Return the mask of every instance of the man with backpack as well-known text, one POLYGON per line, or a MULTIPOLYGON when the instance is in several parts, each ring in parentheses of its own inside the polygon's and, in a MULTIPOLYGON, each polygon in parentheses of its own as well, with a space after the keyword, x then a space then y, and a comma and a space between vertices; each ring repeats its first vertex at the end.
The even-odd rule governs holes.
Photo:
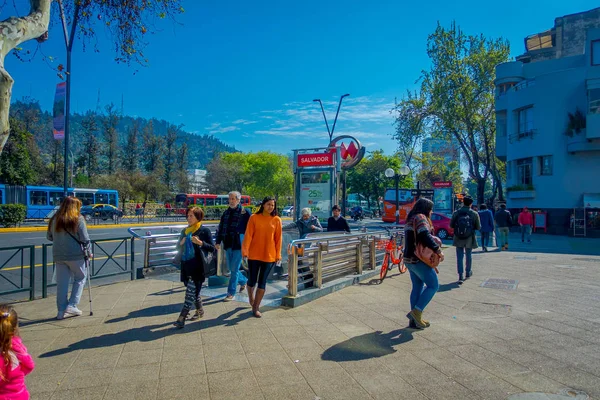
POLYGON ((510 227, 512 224, 512 218, 511 213, 507 210, 505 204, 501 204, 500 209, 496 213, 494 218, 499 232, 500 244, 497 243, 498 247, 500 247, 502 252, 508 250, 508 239, 510 227))
POLYGON ((475 231, 480 230, 481 226, 480 219, 478 213, 472 210, 473 199, 469 196, 465 196, 463 200, 463 207, 453 214, 450 224, 454 231, 453 244, 456 248, 457 259, 458 285, 463 284, 465 279, 469 279, 472 275, 472 250, 478 247, 475 231), (463 275, 464 269, 463 261, 466 253, 466 275, 463 275))

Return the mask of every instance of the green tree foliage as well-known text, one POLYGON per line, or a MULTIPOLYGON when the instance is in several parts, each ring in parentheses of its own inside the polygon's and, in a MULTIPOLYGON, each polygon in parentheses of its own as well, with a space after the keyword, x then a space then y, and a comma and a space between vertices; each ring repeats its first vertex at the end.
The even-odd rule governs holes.
POLYGON ((417 175, 417 179, 420 183, 421 187, 426 188, 432 188, 434 182, 445 181, 451 181, 453 184, 453 190, 457 193, 462 193, 464 189, 463 186, 462 174, 457 161, 446 162, 443 157, 430 153, 424 153, 416 158, 420 165, 420 169, 417 175))
POLYGON ((139 125, 138 121, 134 121, 133 126, 128 129, 127 141, 126 145, 123 150, 123 161, 122 165, 124 170, 131 173, 138 170, 139 158, 139 125))
POLYGON ((161 172, 163 167, 162 160, 162 154, 163 150, 162 145, 162 138, 154 134, 154 125, 152 119, 145 127, 143 130, 143 144, 144 164, 145 171, 150 174, 157 172, 161 172))
POLYGON ((211 193, 220 194, 235 190, 259 199, 269 195, 279 198, 289 196, 293 193, 293 178, 292 167, 287 156, 265 151, 254 153, 233 153, 221 154, 210 163, 207 168, 207 184, 211 193))
POLYGON ((81 122, 81 129, 84 137, 85 149, 84 155, 88 181, 92 179, 98 172, 99 166, 98 154, 100 150, 100 145, 97 137, 98 129, 96 121, 96 116, 93 112, 88 112, 81 122))
POLYGON ((427 99, 422 92, 418 91, 414 93, 409 91, 404 99, 397 103, 393 111, 395 115, 395 126, 396 130, 392 138, 397 139, 398 147, 398 156, 405 165, 412 169, 418 166, 417 157, 419 157, 422 140, 426 138, 430 129, 428 125, 430 118, 427 102, 427 99))
MULTIPOLYGON (((477 201, 484 202, 486 182, 490 179, 498 180, 496 186, 501 188, 499 165, 495 156, 495 121, 494 90, 495 66, 508 60, 510 51, 508 43, 503 39, 489 39, 482 35, 472 36, 465 33, 453 22, 448 30, 438 24, 437 30, 428 37, 427 51, 431 64, 430 69, 421 72, 421 89, 400 102, 402 112, 397 113, 397 126, 410 128, 412 122, 424 120, 423 126, 427 135, 448 140, 454 139, 460 146, 462 158, 466 161, 469 177, 477 183, 477 201)), ((403 128, 403 132, 410 136, 410 129, 403 128)))
POLYGON ((11 133, 5 147, 4 151, 0 156, 0 181, 8 184, 21 185, 26 185, 32 183, 34 175, 33 163, 31 159, 29 150, 33 141, 32 135, 25 130, 23 124, 16 120, 12 119, 10 124, 11 128, 11 133))
POLYGON ((107 171, 109 175, 115 173, 117 169, 118 163, 119 136, 117 131, 117 127, 119 118, 119 114, 113 103, 110 103, 106 108, 106 114, 103 120, 103 127, 105 143, 104 147, 107 161, 107 171))
MULTIPOLYGON (((403 164, 398 156, 386 156, 381 149, 369 153, 358 165, 348 171, 346 183, 348 193, 358 193, 366 198, 370 208, 374 205, 379 206, 378 198, 384 196, 386 188, 394 188, 395 183, 393 179, 385 177, 385 170, 389 168, 399 171, 403 164)), ((410 174, 399 179, 399 188, 412 188, 414 183, 410 174)))
POLYGON ((175 125, 170 125, 167 129, 167 134, 164 140, 164 181, 167 186, 172 187, 174 186, 174 174, 176 154, 175 155, 176 148, 176 144, 178 129, 175 125))

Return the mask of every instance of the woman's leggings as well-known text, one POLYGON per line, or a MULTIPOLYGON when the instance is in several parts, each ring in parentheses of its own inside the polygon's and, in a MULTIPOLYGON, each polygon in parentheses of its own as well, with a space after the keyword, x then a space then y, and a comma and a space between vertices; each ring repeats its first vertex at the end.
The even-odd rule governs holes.
POLYGON ((202 300, 200 294, 201 287, 203 282, 200 281, 196 282, 190 279, 186 286, 186 290, 184 304, 181 313, 181 315, 185 317, 189 312, 194 304, 199 313, 202 314, 204 313, 202 304, 202 300))
POLYGON ((275 264, 275 262, 267 262, 256 260, 248 260, 249 275, 247 285, 250 287, 254 288, 258 282, 258 289, 266 289, 266 282, 271 270, 275 264))

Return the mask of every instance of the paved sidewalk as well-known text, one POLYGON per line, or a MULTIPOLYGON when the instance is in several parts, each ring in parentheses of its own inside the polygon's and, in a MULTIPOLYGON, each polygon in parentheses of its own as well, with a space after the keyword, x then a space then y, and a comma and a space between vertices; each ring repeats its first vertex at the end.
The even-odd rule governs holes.
MULTIPOLYGON (((223 303, 220 297, 205 298, 206 317, 177 331, 171 326, 181 307, 184 294, 180 283, 160 279, 148 279, 94 288, 94 317, 85 316, 59 321, 48 319, 56 314, 53 298, 17 304, 24 342, 36 360, 36 369, 26 380, 33 399, 414 399, 505 399, 512 394, 524 392, 558 393, 567 389, 580 390, 600 400, 600 257, 513 252, 474 253, 474 276, 460 288, 456 283, 454 250, 450 247, 440 273, 441 289, 425 312, 433 326, 421 332, 407 328, 409 276, 394 273, 382 284, 363 284, 350 287, 295 309, 265 308, 262 319, 252 318, 247 303, 223 303), (479 286, 488 278, 504 279, 496 289, 479 286), (510 280, 516 280, 516 290, 509 290, 510 280)), ((87 311, 87 289, 81 307, 87 311)))

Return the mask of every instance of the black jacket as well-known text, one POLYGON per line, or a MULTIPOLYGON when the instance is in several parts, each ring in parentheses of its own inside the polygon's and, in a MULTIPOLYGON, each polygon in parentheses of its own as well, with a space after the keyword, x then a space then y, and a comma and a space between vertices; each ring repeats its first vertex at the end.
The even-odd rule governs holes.
MULTIPOLYGON (((202 227, 192 234, 192 236, 197 236, 203 243, 202 247, 194 244, 193 245, 195 253, 195 257, 190 260, 182 261, 181 264, 181 282, 187 283, 189 279, 193 280, 196 284, 201 284, 205 281, 204 267, 200 251, 209 252, 216 250, 213 243, 212 234, 209 228, 205 227, 202 227)), ((185 228, 180 235, 178 243, 178 250, 181 251, 182 246, 179 244, 185 236, 185 228)))
POLYGON ((340 216, 337 221, 336 221, 334 217, 329 217, 327 224, 327 232, 341 231, 350 232, 350 228, 347 221, 342 217, 340 216))
POLYGON ((504 210, 500 209, 496 213, 494 218, 498 227, 502 228, 509 227, 512 225, 512 218, 511 214, 508 210, 504 210))

